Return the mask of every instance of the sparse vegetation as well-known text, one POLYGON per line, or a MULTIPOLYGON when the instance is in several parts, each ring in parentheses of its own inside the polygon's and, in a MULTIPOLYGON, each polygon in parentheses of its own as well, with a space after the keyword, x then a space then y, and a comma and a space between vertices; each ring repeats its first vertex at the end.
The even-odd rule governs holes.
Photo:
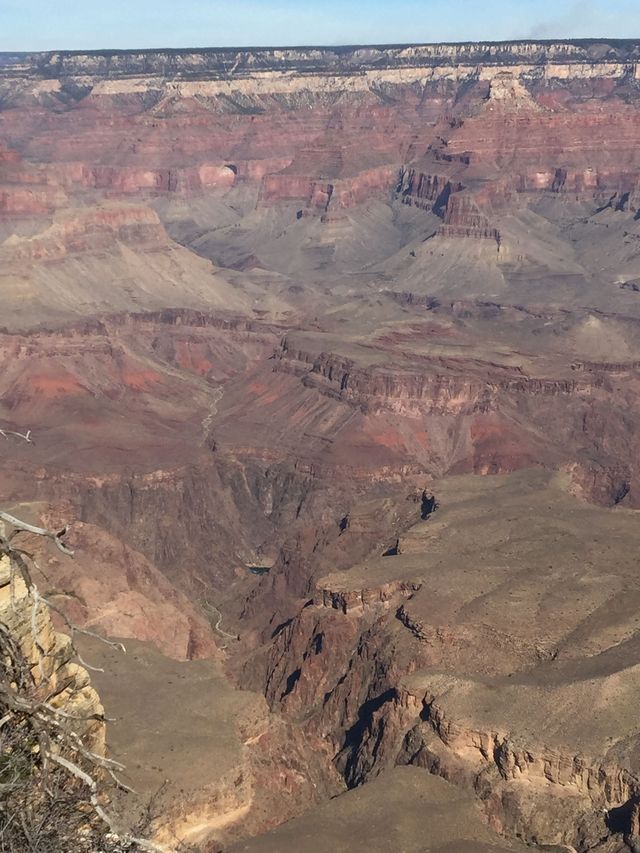
POLYGON ((126 788, 115 773, 125 768, 101 754, 101 732, 105 720, 100 708, 87 707, 85 673, 70 661, 76 653, 72 635, 78 630, 69 623, 72 639, 66 648, 44 649, 39 608, 57 608, 41 597, 32 578, 38 567, 33 555, 18 544, 20 533, 34 533, 52 540, 62 553, 72 553, 65 543, 66 528, 56 533, 37 527, 0 512, 0 557, 8 571, 5 579, 7 621, 0 621, 0 853, 128 853, 140 850, 158 850, 157 846, 137 836, 146 834, 154 818, 148 808, 133 833, 120 834, 108 809, 114 790, 126 788), (26 619, 25 636, 16 637, 14 622, 23 628, 26 619))

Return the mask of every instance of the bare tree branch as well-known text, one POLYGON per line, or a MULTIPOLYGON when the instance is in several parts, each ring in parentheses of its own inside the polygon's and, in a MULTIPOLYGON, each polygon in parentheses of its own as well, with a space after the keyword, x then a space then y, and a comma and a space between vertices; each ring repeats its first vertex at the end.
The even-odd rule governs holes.
POLYGON ((74 552, 63 541, 69 530, 68 525, 59 531, 51 531, 45 528, 38 527, 19 519, 12 515, 0 510, 0 519, 11 524, 16 532, 28 532, 42 536, 52 540, 58 549, 63 553, 69 556, 73 556, 74 552))
POLYGON ((95 849, 97 845, 115 853, 132 853, 136 850, 164 853, 164 849, 147 840, 116 831, 116 821, 109 812, 108 779, 120 790, 132 791, 116 774, 124 765, 96 753, 86 745, 79 723, 105 722, 104 713, 72 713, 66 709, 76 690, 79 696, 84 688, 72 675, 52 684, 52 674, 46 663, 48 655, 41 642, 40 610, 45 607, 59 614, 69 630, 71 651, 87 669, 94 669, 81 658, 75 645, 75 636, 79 633, 96 638, 111 647, 125 652, 124 646, 93 631, 76 627, 61 609, 41 595, 32 578, 31 567, 39 568, 33 554, 15 545, 14 540, 19 533, 31 533, 51 540, 62 553, 71 556, 74 552, 63 542, 69 527, 56 531, 41 528, 0 510, 0 556, 8 557, 12 607, 17 607, 16 573, 23 579, 29 598, 29 627, 39 678, 34 677, 32 667, 6 625, 0 623, 0 755, 12 758, 0 763, 0 849, 13 853, 42 850, 41 839, 55 837, 63 846, 45 847, 52 851, 95 849), (91 815, 109 832, 98 827, 91 815))
POLYGON ((0 429, 0 435, 8 439, 10 436, 14 436, 23 440, 28 443, 34 443, 31 437, 32 431, 28 430, 24 434, 16 431, 10 430, 6 430, 0 429))

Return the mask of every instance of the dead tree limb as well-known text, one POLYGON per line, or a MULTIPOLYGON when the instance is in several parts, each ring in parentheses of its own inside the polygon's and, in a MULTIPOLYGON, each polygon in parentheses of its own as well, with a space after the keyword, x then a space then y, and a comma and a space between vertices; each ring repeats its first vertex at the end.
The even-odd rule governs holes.
POLYGON ((16 431, 4 429, 0 429, 0 435, 8 439, 10 436, 14 436, 23 440, 27 443, 33 443, 31 436, 33 431, 29 430, 24 434, 16 431))
POLYGON ((14 529, 10 535, 8 541, 11 541, 14 536, 22 532, 26 532, 38 535, 50 539, 61 552, 69 556, 74 556, 73 550, 66 545, 64 540, 70 529, 68 525, 58 531, 52 531, 45 528, 39 527, 24 521, 4 511, 0 511, 0 519, 5 522, 9 523, 14 529))
POLYGON ((83 690, 72 676, 53 683, 51 667, 45 666, 48 653, 41 643, 39 617, 42 607, 60 614, 69 630, 71 651, 86 668, 95 669, 82 660, 75 646, 75 634, 88 635, 124 652, 124 646, 93 631, 76 627, 59 608, 41 595, 32 577, 32 569, 38 568, 34 555, 16 545, 16 537, 25 532, 49 539, 64 555, 73 556, 73 550, 64 542, 69 528, 53 531, 24 521, 7 512, 0 511, 0 555, 8 558, 12 605, 16 607, 16 575, 22 579, 28 596, 29 626, 32 647, 37 658, 36 673, 6 624, 0 623, 0 758, 0 849, 13 853, 45 850, 58 853, 72 849, 79 851, 101 849, 114 853, 133 853, 138 850, 163 853, 163 848, 145 839, 119 832, 109 808, 109 785, 123 791, 132 790, 116 775, 125 769, 123 765, 96 753, 85 741, 88 725, 106 722, 103 713, 71 713, 65 707, 75 690, 83 690))

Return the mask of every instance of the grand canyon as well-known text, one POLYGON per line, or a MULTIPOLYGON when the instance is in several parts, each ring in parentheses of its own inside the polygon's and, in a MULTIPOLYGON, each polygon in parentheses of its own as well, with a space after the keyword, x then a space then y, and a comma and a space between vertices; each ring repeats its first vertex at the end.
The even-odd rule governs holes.
MULTIPOLYGON (((146 799, 161 791, 151 834, 158 849, 229 853, 388 851, 447 853, 538 850, 613 853, 640 849, 640 590, 638 582, 640 474, 640 41, 592 40, 376 47, 0 53, 0 509, 47 529, 67 526, 72 559, 34 536, 39 588, 57 608, 37 629, 39 652, 59 661, 66 619, 124 644, 126 655, 89 635, 79 640, 88 671, 72 662, 89 705, 105 709, 107 754, 123 764, 130 792, 113 803, 124 826, 146 799)), ((7 574, 0 573, 0 617, 29 639, 29 591, 21 588, 22 621, 12 616, 7 574)))

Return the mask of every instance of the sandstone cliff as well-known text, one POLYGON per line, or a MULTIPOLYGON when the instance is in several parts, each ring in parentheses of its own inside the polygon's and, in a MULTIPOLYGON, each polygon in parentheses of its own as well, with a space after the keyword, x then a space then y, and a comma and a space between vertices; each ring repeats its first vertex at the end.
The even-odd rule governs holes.
POLYGON ((43 603, 37 604, 29 593, 23 579, 17 576, 11 584, 8 558, 0 558, 0 620, 10 633, 31 667, 36 684, 43 686, 46 680, 47 691, 55 696, 54 705, 66 713, 88 718, 87 722, 80 720, 79 729, 87 748, 103 753, 105 748, 105 724, 97 719, 105 714, 100 699, 92 685, 87 670, 74 660, 75 654, 68 635, 55 631, 49 608, 43 603))
POLYGON ((211 76, 228 77, 229 73, 253 77, 263 71, 293 70, 302 74, 309 71, 350 71, 356 66, 362 68, 400 68, 420 66, 470 65, 549 64, 603 66, 634 63, 640 55, 638 43, 632 40, 523 41, 396 46, 239 49, 231 48, 214 48, 191 51, 186 49, 137 51, 133 50, 92 52, 0 53, 0 67, 6 77, 30 74, 48 79, 75 74, 105 78, 142 74, 211 76))

